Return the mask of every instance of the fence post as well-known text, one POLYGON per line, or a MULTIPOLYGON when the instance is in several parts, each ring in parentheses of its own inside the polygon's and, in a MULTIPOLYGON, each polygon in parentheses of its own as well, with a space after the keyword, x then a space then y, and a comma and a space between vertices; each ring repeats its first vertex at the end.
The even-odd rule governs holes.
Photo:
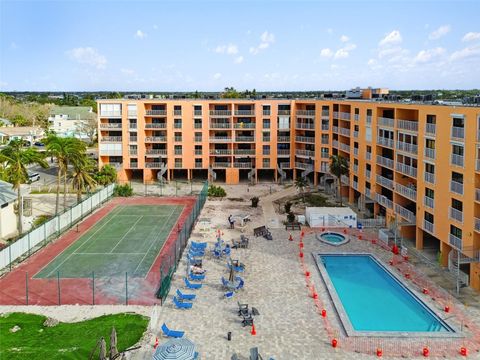
POLYGON ((46 228, 46 224, 45 222, 42 226, 44 227, 44 246, 46 245, 47 241, 47 233, 46 228))
POLYGON ((95 305, 95 278, 94 271, 92 271, 92 305, 95 305))
POLYGON ((26 272, 25 280, 26 292, 26 305, 29 305, 29 301, 28 286, 28 272, 26 272))
POLYGON ((128 305, 128 274, 126 271, 125 276, 125 305, 128 305))
POLYGON ((9 250, 9 268, 10 272, 12 268, 12 263, 11 252, 11 248, 12 244, 11 244, 8 246, 9 250))
POLYGON ((27 235, 28 247, 28 257, 30 256, 31 252, 30 253, 31 248, 30 239, 30 231, 27 235))
POLYGON ((58 298, 58 305, 61 305, 61 297, 60 280, 59 271, 57 271, 57 282, 58 298))
POLYGON ((177 180, 175 180, 175 196, 178 196, 178 191, 177 180))

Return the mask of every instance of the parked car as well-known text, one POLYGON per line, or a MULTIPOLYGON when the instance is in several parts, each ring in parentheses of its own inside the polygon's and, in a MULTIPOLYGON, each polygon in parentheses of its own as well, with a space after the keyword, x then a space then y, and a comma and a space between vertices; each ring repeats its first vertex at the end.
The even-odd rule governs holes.
POLYGON ((34 143, 34 145, 40 147, 44 147, 45 146, 44 143, 38 141, 34 143))
POLYGON ((40 180, 40 175, 37 173, 30 173, 29 171, 28 176, 28 183, 30 183, 35 182, 40 180))

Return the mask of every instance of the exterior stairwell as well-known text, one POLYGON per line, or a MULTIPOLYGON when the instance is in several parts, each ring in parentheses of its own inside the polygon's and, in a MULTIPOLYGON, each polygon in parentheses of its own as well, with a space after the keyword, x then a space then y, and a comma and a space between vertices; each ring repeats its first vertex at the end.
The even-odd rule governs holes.
POLYGON ((277 171, 280 176, 280 184, 282 184, 286 179, 286 172, 281 168, 279 164, 277 164, 277 171))
POLYGON ((249 171, 247 176, 249 181, 250 180, 253 184, 256 180, 256 173, 255 168, 251 168, 253 169, 249 171))
POLYGON ((162 162, 159 172, 157 174, 157 179, 161 182, 166 182, 167 178, 166 180, 165 175, 168 169, 166 163, 162 162))
POLYGON ((217 176, 216 172, 215 172, 211 166, 209 166, 208 171, 209 177, 210 177, 212 182, 216 180, 217 176))

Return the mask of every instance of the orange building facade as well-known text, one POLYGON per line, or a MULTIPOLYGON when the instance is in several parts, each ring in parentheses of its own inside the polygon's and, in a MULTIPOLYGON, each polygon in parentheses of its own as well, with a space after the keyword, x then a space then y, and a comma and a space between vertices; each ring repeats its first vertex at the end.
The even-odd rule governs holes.
POLYGON ((404 238, 414 239, 417 248, 430 253, 440 253, 439 261, 458 273, 460 279, 474 288, 480 288, 480 108, 366 101, 329 100, 247 100, 237 99, 203 100, 122 99, 98 101, 99 166, 112 163, 117 167, 119 181, 140 180, 146 183, 177 179, 207 180, 234 184, 244 181, 266 181, 281 182, 305 175, 314 185, 335 188, 334 179, 329 173, 329 159, 331 155, 345 156, 349 161, 350 174, 341 178, 341 192, 351 205, 385 218, 389 226, 396 226, 404 238))

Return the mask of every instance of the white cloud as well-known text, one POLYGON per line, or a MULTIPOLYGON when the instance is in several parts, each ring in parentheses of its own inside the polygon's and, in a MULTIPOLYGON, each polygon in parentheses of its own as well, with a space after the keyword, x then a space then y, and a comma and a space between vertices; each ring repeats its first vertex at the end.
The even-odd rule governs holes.
POLYGON ((356 49, 357 45, 356 47, 356 44, 349 43, 351 44, 346 44, 346 47, 345 45, 344 50, 348 51, 352 51, 352 50, 356 49))
POLYGON ((142 31, 142 30, 138 30, 134 33, 136 34, 134 35, 136 38, 143 39, 148 36, 147 35, 147 34, 142 31))
POLYGON ((480 54, 480 45, 475 45, 477 46, 471 46, 455 52, 451 54, 450 59, 450 60, 454 61, 479 56, 480 54))
POLYGON ((229 44, 227 45, 218 45, 214 50, 214 52, 221 54, 235 55, 239 53, 237 45, 233 44, 229 44))
POLYGON ((132 75, 136 72, 134 70, 126 68, 123 68, 120 70, 122 74, 128 75, 132 75))
POLYGON ((260 37, 262 42, 265 43, 274 43, 275 41, 275 37, 273 33, 268 33, 270 32, 266 31, 260 37))
POLYGON ((334 59, 340 59, 347 58, 349 57, 349 53, 346 49, 342 48, 338 50, 337 50, 334 56, 334 59))
POLYGON ((372 67, 378 64, 378 61, 377 60, 372 58, 373 59, 369 59, 367 63, 367 65, 372 66, 372 67))
POLYGON ((250 47, 249 52, 254 55, 258 54, 261 50, 267 49, 269 46, 275 42, 275 36, 274 34, 267 31, 263 32, 260 37, 261 43, 256 47, 250 47))
POLYGON ((386 35, 379 43, 380 46, 386 46, 396 44, 398 44, 402 42, 402 38, 400 32, 397 30, 393 30, 393 31, 386 35))
POLYGON ((235 58, 234 63, 239 64, 240 64, 244 61, 244 57, 243 56, 239 56, 235 58))
POLYGON ((433 49, 422 50, 416 55, 414 59, 413 58, 414 63, 426 63, 436 59, 437 58, 442 55, 445 54, 446 50, 442 47, 438 47, 433 49))
POLYGON ((230 44, 227 46, 226 53, 230 55, 234 55, 238 53, 238 47, 236 45, 230 44))
POLYGON ((451 31, 451 26, 449 25, 442 25, 444 26, 440 26, 440 27, 429 34, 429 39, 432 40, 436 40, 444 36, 451 31))
POLYGON ((348 42, 350 39, 348 36, 344 35, 343 34, 340 38, 340 41, 343 42, 348 42))
POLYGON ((100 54, 96 49, 89 47, 80 47, 69 50, 66 52, 69 57, 80 64, 82 64, 98 68, 99 69, 105 69, 107 61, 106 57, 100 54))
POLYGON ((395 46, 397 47, 392 47, 384 49, 380 49, 378 53, 378 57, 379 59, 388 58, 399 57, 397 56, 405 55, 409 52, 408 51, 399 46, 395 46))
POLYGON ((329 58, 333 56, 333 51, 329 48, 325 48, 321 50, 320 55, 322 57, 329 58))
POLYGON ((468 42, 473 41, 480 40, 480 32, 467 32, 462 39, 462 42, 468 42))
POLYGON ((222 75, 221 73, 216 73, 213 75, 213 79, 216 80, 220 79, 222 75))

